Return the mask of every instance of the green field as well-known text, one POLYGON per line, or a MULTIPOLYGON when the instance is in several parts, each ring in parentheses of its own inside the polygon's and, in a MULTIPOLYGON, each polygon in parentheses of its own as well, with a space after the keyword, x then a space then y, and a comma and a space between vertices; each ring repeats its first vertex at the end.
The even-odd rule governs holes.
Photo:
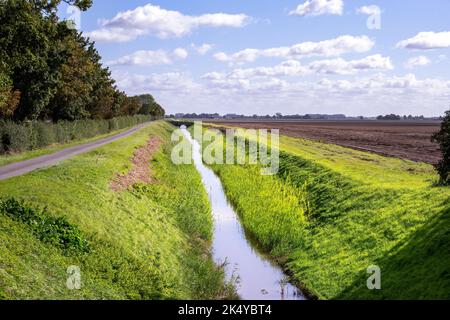
MULTIPOLYGON (((223 269, 214 264, 210 251, 213 228, 211 211, 201 179, 193 165, 176 166, 171 161, 171 133, 174 127, 164 122, 156 122, 130 136, 48 168, 19 177, 0 182, 0 299, 223 299, 236 297, 232 284, 225 283, 223 269), (117 174, 129 172, 132 166, 131 160, 136 149, 145 145, 151 137, 158 137, 163 142, 150 163, 153 183, 138 184, 126 191, 114 192, 109 185, 117 174), (69 290, 66 285, 68 266, 80 266, 82 290, 69 290)), ((258 244, 291 275, 294 282, 316 297, 323 299, 450 299, 450 189, 436 186, 437 177, 430 165, 379 156, 333 145, 281 136, 280 172, 275 176, 261 176, 259 166, 241 165, 212 165, 213 169, 220 177, 230 200, 235 207, 245 228, 258 244), (382 290, 372 291, 366 288, 367 268, 374 264, 381 268, 382 290)))
POLYGON ((236 208, 245 227, 260 243, 307 291, 322 299, 450 299, 450 198, 450 189, 434 186, 438 178, 430 165, 379 156, 333 145, 286 137, 281 137, 280 173, 273 177, 260 176, 258 167, 247 165, 212 165, 213 170, 220 176, 230 200, 236 208), (373 291, 367 289, 367 268, 372 265, 380 266, 382 276, 382 289, 373 291))
POLYGON ((207 197, 198 174, 193 166, 174 166, 170 160, 171 144, 170 140, 171 126, 160 121, 124 139, 119 140, 89 153, 75 157, 51 168, 40 170, 27 175, 0 182, 1 211, 0 216, 0 299, 207 299, 233 297, 233 287, 224 283, 223 270, 213 263, 210 253, 210 244, 212 233, 212 219, 207 197), (136 148, 145 145, 150 136, 159 136, 163 142, 160 150, 154 155, 151 165, 154 183, 145 185, 138 185, 127 191, 115 192, 110 189, 110 181, 119 173, 126 173, 131 167, 130 160, 136 148), (81 267, 82 290, 69 290, 66 286, 67 268, 72 265, 81 267), (7 200, 12 198, 18 200, 19 204, 7 200))

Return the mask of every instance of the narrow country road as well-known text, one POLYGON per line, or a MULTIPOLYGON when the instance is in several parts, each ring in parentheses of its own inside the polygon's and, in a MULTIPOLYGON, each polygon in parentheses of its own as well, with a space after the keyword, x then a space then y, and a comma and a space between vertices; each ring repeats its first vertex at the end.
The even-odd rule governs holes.
POLYGON ((34 170, 50 166, 77 155, 88 152, 94 149, 130 135, 150 124, 150 121, 127 130, 119 134, 98 140, 88 143, 67 148, 54 153, 7 165, 0 168, 0 181, 25 174, 34 171, 34 170))

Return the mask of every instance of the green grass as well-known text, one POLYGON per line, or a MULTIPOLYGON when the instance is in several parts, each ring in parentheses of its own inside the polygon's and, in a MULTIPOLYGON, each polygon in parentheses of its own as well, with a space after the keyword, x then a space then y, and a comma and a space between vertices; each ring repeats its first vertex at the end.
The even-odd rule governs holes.
POLYGON ((260 176, 258 167, 231 165, 213 165, 213 169, 220 176, 228 196, 240 215, 244 226, 273 257, 313 294, 322 299, 450 299, 450 188, 435 187, 437 177, 430 165, 375 155, 333 145, 281 136, 281 146, 280 173, 275 177, 260 176), (379 265, 382 273, 382 290, 372 291, 367 289, 367 268, 371 265, 379 265))
POLYGON ((0 197, 4 199, 14 198, 20 201, 22 208, 0 211, 0 298, 7 299, 208 299, 233 297, 233 288, 224 282, 223 270, 217 267, 212 260, 209 248, 212 234, 212 220, 206 193, 202 186, 201 179, 193 166, 174 166, 170 160, 171 143, 170 134, 173 126, 159 121, 126 138, 119 140, 88 153, 73 158, 53 167, 33 172, 27 175, 0 182, 0 197), (137 185, 133 189, 118 193, 111 191, 109 184, 116 174, 130 170, 132 154, 136 148, 145 145, 150 135, 160 137, 164 142, 160 150, 155 154, 151 164, 155 182, 149 185, 137 185), (78 237, 88 243, 89 250, 66 250, 56 243, 40 235, 48 229, 34 229, 32 221, 37 216, 41 217, 36 221, 63 221, 55 229, 58 236, 68 230, 75 230, 78 237), (67 268, 73 265, 81 267, 82 290, 68 290, 66 286, 67 268))
POLYGON ((13 163, 28 160, 37 157, 49 154, 71 147, 91 142, 112 136, 128 130, 130 128, 124 128, 126 129, 119 130, 106 134, 100 135, 90 138, 77 140, 62 144, 54 144, 50 146, 44 148, 33 150, 21 152, 22 153, 4 154, 0 155, 0 167, 13 163))

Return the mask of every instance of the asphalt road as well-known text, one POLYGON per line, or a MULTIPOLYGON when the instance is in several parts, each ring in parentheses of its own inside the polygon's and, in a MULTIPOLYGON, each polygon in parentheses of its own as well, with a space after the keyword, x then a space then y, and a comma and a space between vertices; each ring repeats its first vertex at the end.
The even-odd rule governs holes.
POLYGON ((18 176, 23 175, 38 169, 48 167, 56 164, 62 161, 77 155, 85 153, 130 135, 150 124, 151 123, 144 123, 116 135, 105 138, 88 143, 64 149, 54 153, 7 165, 0 168, 0 180, 3 180, 18 176))

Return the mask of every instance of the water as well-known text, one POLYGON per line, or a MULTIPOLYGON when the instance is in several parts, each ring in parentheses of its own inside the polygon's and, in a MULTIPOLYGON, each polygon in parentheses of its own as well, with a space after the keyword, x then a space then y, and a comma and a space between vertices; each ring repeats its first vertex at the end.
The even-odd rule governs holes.
POLYGON ((239 277, 237 288, 239 296, 245 300, 305 300, 304 295, 294 286, 285 280, 288 279, 281 269, 254 247, 248 239, 236 213, 228 201, 220 180, 211 169, 203 164, 199 143, 193 139, 187 129, 181 129, 193 147, 193 158, 195 165, 201 176, 209 196, 215 221, 213 245, 213 253, 215 261, 220 264, 226 261, 226 273, 229 280, 234 275, 239 277))

